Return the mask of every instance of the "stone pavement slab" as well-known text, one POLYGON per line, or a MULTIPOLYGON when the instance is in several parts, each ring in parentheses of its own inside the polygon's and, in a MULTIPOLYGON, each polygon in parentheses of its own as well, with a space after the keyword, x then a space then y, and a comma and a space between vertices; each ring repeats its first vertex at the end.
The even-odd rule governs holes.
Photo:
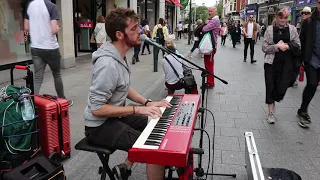
MULTIPOLYGON (((253 132, 263 167, 284 168, 291 169, 301 175, 302 179, 311 180, 317 180, 320 176, 320 91, 319 88, 310 106, 309 112, 313 121, 309 129, 301 129, 297 123, 296 112, 300 106, 302 94, 305 82, 299 83, 299 87, 288 89, 285 99, 281 102, 276 104, 276 122, 273 126, 266 122, 267 110, 265 103, 265 94, 263 60, 263 54, 261 50, 261 40, 255 45, 255 59, 259 61, 254 65, 243 62, 243 43, 234 49, 229 40, 224 47, 218 46, 218 51, 215 57, 215 74, 229 82, 227 86, 217 80, 215 88, 207 91, 208 97, 207 108, 213 112, 215 123, 208 113, 205 128, 210 137, 210 147, 208 138, 204 136, 204 145, 205 153, 203 157, 203 166, 206 167, 209 156, 209 150, 214 149, 214 173, 237 173, 237 180, 247 180, 244 158, 245 146, 244 132, 249 131, 253 132)), ((75 105, 70 108, 72 145, 76 144, 83 136, 83 120, 82 115, 87 99, 87 93, 90 82, 91 65, 86 59, 75 68, 63 71, 66 93, 69 97, 75 101, 75 105)), ((155 100, 159 100, 167 96, 163 84, 163 74, 160 68, 158 73, 153 73, 152 55, 148 55, 139 63, 133 66, 132 85, 138 92, 143 93, 147 91, 151 93, 145 95, 155 100)), ((95 154, 77 151, 73 149, 71 158, 64 163, 68 179, 99 179, 98 168, 101 164, 95 154)), ((146 180, 145 164, 138 164, 134 167, 131 179, 146 180)), ((124 161, 126 157, 126 152, 117 151, 109 158, 111 167, 124 161)), ((42 92, 55 93, 51 76, 47 74, 45 80, 42 92)), ((187 52, 191 49, 191 45, 186 45, 186 41, 178 41, 177 46, 179 51, 187 57, 187 52)), ((203 67, 203 61, 195 50, 191 61, 203 67)), ((200 132, 195 132, 192 143, 192 147, 198 146, 200 136, 200 132)), ((201 83, 200 72, 193 70, 199 87, 201 83)), ((229 177, 213 176, 217 180, 234 179, 229 177)), ((181 94, 184 91, 176 91, 181 94)), ((197 157, 194 164, 197 165, 197 157)))

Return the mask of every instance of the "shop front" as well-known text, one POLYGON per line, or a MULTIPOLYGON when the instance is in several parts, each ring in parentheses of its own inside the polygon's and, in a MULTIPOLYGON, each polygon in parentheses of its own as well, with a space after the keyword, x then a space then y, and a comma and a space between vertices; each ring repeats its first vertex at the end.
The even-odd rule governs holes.
POLYGON ((253 15, 255 20, 256 20, 257 23, 258 19, 258 6, 255 2, 255 4, 250 4, 246 6, 246 15, 247 19, 250 15, 253 15))
POLYGON ((259 23, 262 24, 267 24, 268 11, 268 7, 266 6, 262 7, 259 7, 258 20, 259 23))
POLYGON ((175 15, 176 15, 175 10, 175 5, 171 3, 166 2, 165 5, 165 19, 167 22, 170 28, 169 30, 171 34, 172 32, 173 34, 173 27, 175 27, 174 24, 174 19, 176 18, 175 15))
POLYGON ((31 60, 30 49, 30 38, 24 35, 24 29, 23 25, 26 3, 27 5, 27 0, 14 0, 16 1, 8 0, 0 0, 0 68, 1 70, 9 68, 9 65, 23 62, 27 62, 31 60))
POLYGON ((158 19, 157 21, 158 7, 158 0, 137 0, 137 12, 139 15, 141 20, 146 19, 148 19, 150 28, 153 28, 155 24, 156 26, 158 19))
POLYGON ((97 17, 101 15, 105 16, 106 12, 106 1, 104 0, 73 0, 74 28, 74 45, 76 50, 75 53, 77 57, 79 51, 80 52, 90 52, 95 51, 96 47, 95 43, 90 43, 90 39, 95 27, 97 17))

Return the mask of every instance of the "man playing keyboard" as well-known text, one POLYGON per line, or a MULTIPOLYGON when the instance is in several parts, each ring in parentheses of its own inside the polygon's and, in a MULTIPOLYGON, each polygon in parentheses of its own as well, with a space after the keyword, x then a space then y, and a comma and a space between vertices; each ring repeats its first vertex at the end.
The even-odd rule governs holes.
MULTIPOLYGON (((117 8, 109 12, 106 18, 106 31, 112 42, 105 42, 97 51, 92 54, 93 72, 88 97, 88 103, 84 114, 86 135, 89 139, 89 143, 112 149, 117 149, 127 151, 131 148, 148 123, 148 115, 154 119, 162 116, 159 107, 171 107, 168 101, 164 100, 157 102, 153 102, 143 97, 130 87, 130 67, 125 56, 128 51, 133 47, 141 45, 140 38, 140 29, 138 25, 138 16, 132 9, 122 8, 117 8), (145 106, 125 106, 125 102, 126 98, 145 106)), ((132 162, 126 160, 125 163, 116 166, 112 169, 118 179, 127 180, 131 173, 132 162)), ((147 164, 147 175, 149 180, 163 180, 164 176, 164 166, 161 165, 147 164)))

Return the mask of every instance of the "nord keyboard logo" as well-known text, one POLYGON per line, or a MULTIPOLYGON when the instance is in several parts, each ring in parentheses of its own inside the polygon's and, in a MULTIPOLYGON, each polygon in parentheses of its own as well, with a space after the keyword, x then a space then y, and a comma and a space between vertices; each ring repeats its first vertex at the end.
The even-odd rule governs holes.
POLYGON ((163 145, 162 143, 161 149, 164 149, 165 148, 168 141, 168 139, 166 139, 163 141, 163 145))

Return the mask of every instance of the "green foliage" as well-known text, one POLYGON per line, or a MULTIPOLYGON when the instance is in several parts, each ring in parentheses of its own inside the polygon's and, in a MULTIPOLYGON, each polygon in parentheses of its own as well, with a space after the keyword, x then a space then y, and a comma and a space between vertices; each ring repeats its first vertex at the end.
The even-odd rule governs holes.
MULTIPOLYGON (((209 17, 208 11, 208 7, 204 6, 199 6, 195 9, 193 6, 191 13, 192 19, 194 19, 194 16, 196 12, 196 16, 195 21, 199 20, 197 19, 202 19, 204 23, 205 21, 206 23, 206 21, 209 17)), ((188 16, 187 20, 189 18, 188 16)))
POLYGON ((222 11, 223 7, 222 0, 220 0, 217 6, 217 14, 219 17, 220 19, 222 16, 222 11))

